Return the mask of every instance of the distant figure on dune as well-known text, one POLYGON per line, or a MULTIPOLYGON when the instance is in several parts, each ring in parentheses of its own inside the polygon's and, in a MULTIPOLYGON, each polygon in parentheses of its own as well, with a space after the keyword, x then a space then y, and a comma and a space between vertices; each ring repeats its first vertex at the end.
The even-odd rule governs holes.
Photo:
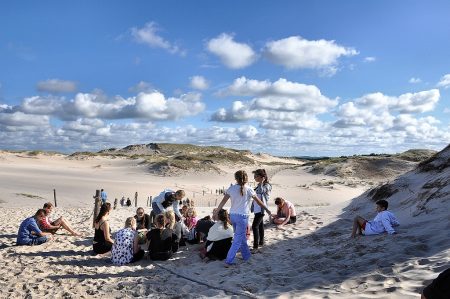
POLYGON ((127 198, 126 205, 128 207, 130 207, 132 204, 131 200, 129 199, 131 198, 127 198))
POLYGON ((277 213, 276 215, 272 215, 273 219, 273 223, 279 226, 295 223, 297 219, 294 205, 291 202, 284 199, 278 196, 275 200, 275 205, 277 205, 277 213))
POLYGON ((122 207, 125 206, 126 202, 126 200, 124 196, 123 195, 120 201, 120 203, 122 207))
POLYGON ((174 212, 178 217, 182 218, 181 214, 179 210, 179 201, 185 196, 185 192, 182 190, 178 190, 175 192, 170 189, 166 189, 153 199, 152 206, 155 216, 164 213, 172 205, 174 212))
POLYGON ((136 262, 143 258, 144 254, 144 251, 140 249, 138 242, 139 238, 138 234, 136 230, 136 219, 132 217, 127 218, 125 223, 125 227, 117 232, 115 236, 115 241, 112 250, 111 259, 114 264, 119 265, 124 265, 130 263, 136 262))
MULTIPOLYGON (((254 240, 253 247, 253 251, 257 251, 259 247, 264 245, 264 211, 258 204, 257 206, 253 201, 251 210, 254 214, 254 219, 252 225, 253 234, 254 240)), ((259 184, 257 186, 255 189, 256 194, 267 207, 268 205, 272 188, 271 184, 269 182, 267 174, 265 169, 258 169, 253 172, 255 181, 259 184)))
MULTIPOLYGON (((248 181, 248 175, 244 170, 240 170, 235 173, 236 184, 231 186, 226 192, 216 211, 216 213, 221 210, 228 200, 231 199, 230 217, 234 231, 234 236, 231 248, 228 252, 225 262, 225 266, 228 267, 234 264, 234 260, 237 253, 240 249, 244 261, 250 260, 251 254, 247 243, 246 234, 250 211, 250 207, 253 199, 265 210, 270 214, 270 212, 264 204, 256 195, 255 191, 247 185, 248 181)), ((218 217, 217 213, 214 217, 218 217)))
POLYGON ((49 217, 52 212, 54 207, 52 203, 48 202, 44 204, 43 208, 45 211, 45 217, 38 224, 42 231, 47 232, 54 234, 62 227, 74 236, 81 236, 81 234, 73 230, 71 226, 67 220, 62 217, 58 218, 57 220, 53 221, 50 220, 49 217))
POLYGON ((26 219, 21 223, 18 233, 17 238, 17 242, 16 240, 17 245, 39 245, 44 243, 52 239, 52 234, 47 232, 42 232, 39 227, 37 223, 41 221, 45 216, 45 209, 39 209, 34 216, 26 219))
POLYGON ((388 206, 388 202, 385 200, 378 200, 376 203, 376 208, 377 214, 373 221, 369 221, 365 219, 360 216, 355 216, 353 226, 351 237, 355 239, 356 234, 363 235, 373 235, 380 234, 386 232, 389 234, 394 234, 396 233, 393 227, 398 226, 399 222, 392 212, 387 211, 388 206))
POLYGON ((439 276, 435 279, 426 287, 424 289, 421 296, 421 299, 446 299, 450 298, 450 268, 446 270, 439 274, 439 276))
POLYGON ((102 205, 99 213, 95 221, 94 225, 95 231, 93 243, 93 251, 97 254, 103 254, 111 251, 114 242, 111 236, 110 228, 109 223, 109 216, 111 208, 111 203, 107 203, 102 205))
POLYGON ((107 200, 107 193, 103 190, 105 189, 101 189, 101 195, 100 193, 101 197, 102 203, 105 204, 107 200))

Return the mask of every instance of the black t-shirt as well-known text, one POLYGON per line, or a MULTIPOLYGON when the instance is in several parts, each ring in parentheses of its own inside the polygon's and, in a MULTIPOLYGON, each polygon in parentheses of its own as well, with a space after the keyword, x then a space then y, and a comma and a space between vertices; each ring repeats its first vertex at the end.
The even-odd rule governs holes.
POLYGON ((150 216, 148 214, 144 214, 144 216, 140 219, 139 220, 136 214, 134 217, 136 220, 136 229, 150 229, 150 223, 151 225, 150 216))
POLYGON ((150 240, 149 248, 148 248, 150 252, 155 253, 165 252, 172 251, 174 244, 177 240, 177 236, 173 232, 171 229, 164 228, 163 230, 156 228, 147 233, 147 239, 150 240))

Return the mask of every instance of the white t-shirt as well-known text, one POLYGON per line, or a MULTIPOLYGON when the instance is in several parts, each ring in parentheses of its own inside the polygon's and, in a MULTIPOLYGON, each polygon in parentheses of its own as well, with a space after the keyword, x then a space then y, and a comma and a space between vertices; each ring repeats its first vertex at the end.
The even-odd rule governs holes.
POLYGON ((238 184, 230 186, 226 193, 230 196, 231 202, 230 214, 235 214, 250 215, 250 209, 252 201, 252 197, 256 195, 255 191, 251 188, 244 184, 244 195, 241 195, 241 186, 238 184))

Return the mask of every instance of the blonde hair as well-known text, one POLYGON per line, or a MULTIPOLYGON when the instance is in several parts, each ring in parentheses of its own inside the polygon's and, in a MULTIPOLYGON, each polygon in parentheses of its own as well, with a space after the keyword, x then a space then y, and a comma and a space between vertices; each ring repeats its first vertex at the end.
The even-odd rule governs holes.
POLYGON ((197 213, 194 207, 189 207, 191 208, 188 208, 186 215, 189 216, 189 213, 192 212, 192 217, 197 217, 197 213))
POLYGON ((240 170, 235 173, 235 179, 240 186, 241 186, 240 191, 240 192, 243 197, 244 193, 244 187, 245 185, 248 181, 248 177, 247 173, 243 170, 240 170))
POLYGON ((166 220, 167 225, 168 223, 168 228, 173 229, 175 225, 176 219, 175 221, 175 216, 174 211, 170 210, 164 213, 164 216, 166 220))
POLYGON ((182 197, 181 198, 185 197, 185 191, 183 190, 177 190, 175 193, 175 195, 182 197))
POLYGON ((136 219, 133 217, 128 217, 125 222, 125 228, 132 228, 136 226, 136 219))

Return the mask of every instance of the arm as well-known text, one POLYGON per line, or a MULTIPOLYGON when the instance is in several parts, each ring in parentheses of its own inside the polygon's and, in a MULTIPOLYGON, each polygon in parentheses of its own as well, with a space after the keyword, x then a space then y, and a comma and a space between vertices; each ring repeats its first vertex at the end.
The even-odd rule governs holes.
POLYGON ((108 221, 105 221, 103 224, 103 230, 105 241, 107 241, 111 243, 114 243, 114 240, 111 239, 110 230, 110 229, 108 221))
POLYGON ((161 195, 156 198, 155 199, 154 201, 160 210, 160 211, 164 212, 165 210, 166 209, 162 206, 161 202, 164 200, 164 193, 161 197, 161 195))
POLYGON ((291 215, 291 209, 289 208, 287 213, 286 216, 285 220, 279 225, 281 226, 287 224, 289 222, 291 215))
POLYGON ((215 214, 219 213, 217 212, 221 210, 226 203, 230 197, 228 194, 225 194, 217 209, 215 214))
POLYGON ((382 218, 381 220, 384 227, 387 232, 392 235, 393 233, 394 235, 395 231, 392 226, 390 220, 389 215, 388 217, 387 213, 383 213, 382 218))
POLYGON ((178 215, 179 218, 182 219, 182 216, 179 210, 179 204, 178 200, 175 200, 173 203, 173 209, 175 214, 178 215))
POLYGON ((271 212, 270 211, 259 198, 255 195, 253 195, 252 198, 256 201, 258 205, 262 207, 265 211, 267 211, 268 214, 271 215, 271 212))

